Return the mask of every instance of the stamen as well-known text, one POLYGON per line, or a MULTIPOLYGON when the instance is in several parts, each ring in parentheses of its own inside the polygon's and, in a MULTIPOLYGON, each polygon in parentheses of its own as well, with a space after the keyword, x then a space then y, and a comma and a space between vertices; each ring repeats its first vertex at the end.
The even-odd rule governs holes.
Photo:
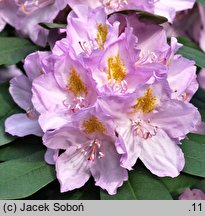
POLYGON ((95 162, 97 160, 95 159, 100 159, 104 157, 105 156, 105 152, 101 143, 99 140, 96 139, 91 141, 91 140, 86 142, 82 144, 77 144, 75 153, 71 155, 68 159, 74 168, 81 169, 83 170, 85 166, 89 166, 89 163, 95 162), (78 166, 81 165, 83 166, 78 166))
POLYGON ((93 42, 91 41, 88 42, 84 41, 83 42, 79 41, 79 44, 82 50, 88 55, 90 55, 95 48, 95 46, 93 42))
POLYGON ((84 121, 82 127, 83 125, 84 132, 88 134, 91 134, 96 132, 103 133, 106 131, 105 127, 101 121, 95 116, 94 115, 92 116, 87 120, 84 121))
POLYGON ((109 57, 108 60, 108 79, 112 81, 114 80, 119 83, 125 78, 126 74, 126 69, 124 63, 121 59, 118 53, 117 55, 113 57, 109 57))
POLYGON ((88 161, 95 161, 98 157, 99 159, 104 157, 106 155, 103 152, 102 146, 99 140, 96 139, 92 141, 81 146, 81 153, 86 157, 88 161))
POLYGON ((104 48, 104 44, 107 38, 108 32, 108 28, 106 24, 102 25, 104 24, 98 24, 98 28, 97 39, 96 38, 99 48, 103 50, 104 48))
POLYGON ((145 64, 149 63, 147 64, 155 62, 158 63, 162 63, 162 60, 159 60, 157 54, 154 52, 149 50, 148 49, 146 53, 144 53, 141 51, 139 55, 139 59, 136 63, 135 62, 136 66, 145 64))
POLYGON ((82 80, 79 73, 76 71, 74 67, 71 67, 70 70, 70 76, 68 80, 68 82, 67 89, 72 92, 75 96, 87 95, 88 94, 86 86, 82 80))
POLYGON ((133 106, 134 110, 141 111, 144 113, 148 113, 154 110, 157 104, 156 102, 157 100, 156 96, 153 96, 152 89, 150 88, 148 88, 145 93, 144 96, 141 97, 137 99, 137 103, 133 106))
POLYGON ((150 138, 151 138, 157 134, 157 126, 154 126, 149 123, 149 120, 148 123, 143 122, 139 120, 140 121, 132 121, 132 129, 133 133, 141 138, 145 139, 146 140, 150 138))
POLYGON ((74 113, 83 108, 87 106, 86 103, 85 98, 81 96, 77 97, 75 97, 72 102, 67 102, 67 100, 66 98, 63 102, 63 105, 68 108, 69 113, 74 113))

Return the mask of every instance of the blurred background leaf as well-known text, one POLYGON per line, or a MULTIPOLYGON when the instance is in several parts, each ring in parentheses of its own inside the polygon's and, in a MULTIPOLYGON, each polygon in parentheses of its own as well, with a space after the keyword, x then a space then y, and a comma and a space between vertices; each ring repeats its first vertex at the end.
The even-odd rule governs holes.
POLYGON ((129 172, 129 177, 127 182, 124 182, 123 186, 119 188, 117 194, 113 196, 108 195, 107 193, 101 190, 101 199, 106 200, 170 200, 173 198, 172 197, 165 185, 155 176, 145 169, 146 168, 137 167, 137 169, 129 172))
POLYGON ((42 144, 42 140, 40 137, 34 136, 26 136, 28 137, 20 138, 19 138, 12 142, 7 145, 0 147, 0 161, 5 161, 12 160, 25 157, 41 150, 45 149, 44 145, 42 144))
POLYGON ((38 48, 38 47, 28 40, 26 39, 15 37, 0 37, 0 65, 8 65, 15 64, 22 60, 24 58, 29 54, 39 49, 38 48))
POLYGON ((167 18, 166 18, 162 16, 156 15, 145 11, 139 10, 120 10, 122 11, 117 11, 110 14, 109 16, 113 14, 119 13, 122 14, 129 14, 134 13, 138 15, 140 20, 143 21, 149 21, 153 23, 160 24, 164 23, 168 21, 167 18))
POLYGON ((53 23, 48 23, 42 22, 44 23, 39 23, 40 26, 44 28, 49 30, 52 29, 57 29, 66 28, 67 26, 67 24, 63 24, 53 23))
POLYGON ((44 151, 39 151, 33 154, 26 157, 14 160, 7 161, 0 164, 0 199, 15 199, 24 198, 35 193, 35 192, 44 187, 51 182, 56 179, 54 167, 49 165, 45 163, 44 158, 44 151))
POLYGON ((190 134, 188 137, 188 139, 184 139, 182 143, 181 147, 184 153, 185 157, 185 161, 186 161, 184 170, 182 171, 184 172, 193 175, 199 176, 201 177, 205 177, 205 136, 194 134, 190 134))
POLYGON ((177 198, 187 187, 191 188, 192 187, 202 179, 202 178, 183 173, 179 173, 181 174, 179 176, 174 178, 168 177, 159 178, 165 185, 173 197, 177 198))
POLYGON ((199 50, 192 47, 189 47, 184 45, 184 46, 179 49, 178 52, 180 54, 186 58, 191 59, 189 60, 194 60, 196 63, 196 65, 202 68, 205 68, 205 53, 199 50))
POLYGON ((205 0, 197 0, 197 2, 201 3, 201 4, 205 5, 205 0))

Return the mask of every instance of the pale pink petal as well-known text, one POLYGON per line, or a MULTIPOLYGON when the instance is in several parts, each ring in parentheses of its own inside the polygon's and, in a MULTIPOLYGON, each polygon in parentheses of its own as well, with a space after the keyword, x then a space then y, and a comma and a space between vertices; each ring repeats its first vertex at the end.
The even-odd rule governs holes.
POLYGON ((176 100, 172 100, 170 101, 164 102, 162 106, 157 109, 157 112, 150 114, 151 123, 156 126, 166 131, 167 134, 173 138, 176 138, 183 137, 188 133, 192 131, 195 131, 196 127, 200 124, 201 120, 201 117, 197 109, 192 104, 183 102, 176 100))
POLYGON ((71 144, 77 146, 83 143, 85 143, 86 138, 85 137, 80 131, 75 129, 76 128, 65 126, 67 127, 63 127, 54 131, 47 131, 43 137, 43 141, 44 145, 51 149, 64 149, 66 150, 71 144))
POLYGON ((167 18, 169 22, 171 22, 172 23, 176 15, 176 12, 174 8, 172 7, 167 6, 166 3, 165 3, 162 1, 158 1, 159 3, 157 4, 156 2, 154 11, 156 15, 159 15, 167 18))
POLYGON ((48 148, 45 153, 44 158, 46 162, 47 163, 51 165, 54 165, 55 164, 58 157, 59 151, 57 150, 50 149, 48 148))
POLYGON ((57 177, 60 183, 61 187, 61 192, 64 192, 72 190, 78 188, 82 187, 88 180, 90 177, 89 161, 85 159, 84 154, 83 154, 79 151, 78 151, 76 147, 69 147, 66 152, 65 152, 59 156, 56 162, 56 167, 57 177))
POLYGON ((24 68, 29 79, 32 81, 39 76, 47 72, 44 68, 43 65, 43 60, 48 57, 49 57, 50 53, 51 52, 42 52, 38 51, 29 55, 25 58, 24 67, 24 68))
POLYGON ((101 6, 101 4, 99 0, 67 0, 68 3, 71 8, 72 8, 75 7, 75 11, 76 14, 78 14, 78 16, 82 16, 85 15, 86 11, 84 10, 81 11, 80 9, 82 9, 82 7, 76 7, 75 6, 79 4, 80 6, 80 4, 83 5, 83 4, 88 6, 92 8, 95 8, 101 6))
POLYGON ((168 19, 168 21, 172 22, 175 17, 177 11, 181 11, 186 10, 192 8, 195 2, 195 0, 158 0, 160 1, 156 1, 155 5, 155 9, 154 10, 155 14, 159 15, 164 16, 168 19))
POLYGON ((168 73, 168 80, 170 87, 173 91, 172 96, 173 99, 180 99, 185 101, 189 101, 197 90, 198 88, 198 84, 196 78, 196 67, 194 66, 195 62, 182 57, 183 56, 176 55, 169 66, 168 73))
POLYGON ((66 98, 66 93, 60 89, 59 85, 57 83, 53 74, 51 73, 47 73, 49 74, 44 74, 34 80, 32 86, 32 90, 33 94, 32 101, 35 108, 39 113, 42 113, 46 111, 63 110, 61 109, 65 110, 66 108, 63 103, 63 102, 66 98))
POLYGON ((196 134, 205 135, 205 122, 200 122, 199 126, 198 124, 194 131, 191 131, 196 134))
POLYGON ((0 16, 0 30, 1 32, 4 28, 6 24, 5 19, 4 21, 3 17, 0 16))
POLYGON ((159 129, 158 128, 157 134, 151 138, 143 141, 142 145, 141 146, 141 151, 140 158, 147 168, 154 174, 161 177, 166 176, 174 177, 178 176, 181 170, 183 169, 185 162, 183 153, 179 146, 172 140, 168 137, 168 136, 163 130, 159 129))
POLYGON ((128 26, 134 28, 133 32, 137 37, 138 41, 136 45, 137 48, 141 50, 141 54, 146 55, 150 54, 152 52, 157 52, 162 51, 160 52, 167 51, 169 48, 169 46, 166 39, 167 38, 166 33, 162 27, 160 26, 149 23, 149 27, 147 27, 147 23, 142 22, 139 20, 138 19, 136 15, 128 15, 127 18, 128 26))
POLYGON ((100 158, 95 161, 95 165, 91 167, 91 172, 95 180, 95 185, 99 186, 103 189, 107 190, 110 195, 116 194, 117 190, 118 187, 122 186, 123 182, 127 180, 128 180, 128 175, 127 170, 121 167, 120 164, 120 155, 118 155, 115 148, 114 143, 107 141, 102 142, 105 146, 106 151, 104 157, 100 158))
POLYGON ((118 126, 116 130, 120 137, 122 142, 122 146, 124 146, 126 150, 126 154, 123 154, 121 157, 121 166, 128 169, 129 170, 131 170, 134 165, 139 157, 141 153, 141 149, 140 144, 141 140, 138 136, 134 135, 134 133, 132 129, 131 121, 127 120, 128 121, 121 122, 118 126))
POLYGON ((9 133, 14 136, 18 136, 21 137, 26 136, 31 134, 39 136, 43 136, 43 132, 40 127, 37 120, 33 120, 29 118, 28 118, 26 114, 14 114, 6 119, 5 124, 5 130, 8 134, 9 133))
POLYGON ((18 105, 19 106, 26 111, 32 108, 33 106, 31 100, 32 95, 31 90, 31 83, 29 79, 24 75, 19 75, 21 76, 14 77, 10 82, 10 86, 9 90, 14 100, 18 105))
POLYGON ((62 113, 58 113, 50 111, 47 111, 39 116, 39 123, 43 131, 45 132, 49 130, 52 130, 57 129, 69 123, 71 120, 69 115, 66 115, 62 113))

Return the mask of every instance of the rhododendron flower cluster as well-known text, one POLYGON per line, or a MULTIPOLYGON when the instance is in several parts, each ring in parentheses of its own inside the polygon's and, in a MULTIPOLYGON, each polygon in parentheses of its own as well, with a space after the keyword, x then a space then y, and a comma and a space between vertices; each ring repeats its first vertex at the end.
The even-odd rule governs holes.
MULTIPOLYGON (((154 174, 161 177, 167 176, 176 177, 184 167, 185 162, 183 153, 180 147, 181 140, 190 132, 194 132, 201 121, 200 115, 197 109, 189 102, 198 88, 196 77, 196 68, 193 61, 187 59, 176 53, 181 46, 174 37, 170 39, 172 43, 168 44, 165 30, 161 27, 148 21, 142 23, 136 13, 126 15, 114 14, 107 18, 107 13, 112 1, 96 1, 96 7, 100 3, 99 7, 94 8, 84 5, 74 5, 67 19, 66 37, 56 43, 51 52, 36 52, 26 57, 24 67, 26 73, 11 80, 10 92, 14 100, 26 113, 16 114, 8 118, 5 123, 6 131, 13 135, 22 136, 33 134, 43 137, 43 143, 48 149, 45 155, 46 162, 55 165, 58 179, 61 185, 61 193, 82 187, 92 175, 96 185, 106 190, 110 194, 115 194, 117 190, 128 178, 128 171, 133 169, 137 160, 141 160, 148 169, 154 174)), ((124 5, 138 7, 137 3, 144 8, 153 7, 154 1, 144 1, 148 3, 137 1, 120 1, 124 5)), ((33 13, 37 12, 37 7, 25 9, 25 2, 23 9, 33 13)), ((47 5, 47 1, 42 1, 42 7, 47 5)), ((183 1, 189 3, 194 1, 183 1)))

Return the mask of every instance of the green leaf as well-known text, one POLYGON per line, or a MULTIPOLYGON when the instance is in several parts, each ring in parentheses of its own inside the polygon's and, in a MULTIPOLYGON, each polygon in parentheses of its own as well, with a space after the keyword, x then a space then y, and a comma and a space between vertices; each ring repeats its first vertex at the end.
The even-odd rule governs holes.
POLYGON ((185 46, 184 46, 180 48, 178 52, 180 54, 186 58, 191 59, 189 60, 194 60, 196 63, 196 65, 202 68, 205 68, 205 53, 201 51, 191 47, 185 46))
POLYGON ((38 47, 31 43, 29 40, 21 38, 13 37, 0 37, 0 65, 6 65, 15 64, 22 60, 24 58, 30 53, 35 51, 39 48, 38 47))
POLYGON ((4 145, 8 143, 9 143, 15 139, 17 138, 12 136, 11 136, 5 133, 5 130, 4 123, 6 119, 6 118, 15 113, 17 113, 21 112, 20 108, 13 102, 13 99, 12 99, 8 90, 9 86, 9 83, 4 83, 0 85, 0 146, 4 145))
POLYGON ((125 14, 136 13, 139 17, 140 20, 145 21, 150 21, 157 24, 161 24, 166 22, 168 21, 167 18, 163 17, 164 16, 155 15, 151 13, 145 12, 147 11, 137 10, 121 10, 123 11, 118 11, 110 14, 109 16, 116 13, 125 14))
POLYGON ((165 186, 158 178, 153 175, 149 173, 144 169, 138 168, 139 169, 130 172, 129 175, 128 181, 124 183, 122 187, 118 189, 117 195, 111 196, 106 193, 107 192, 101 191, 101 199, 106 200, 171 200, 172 198, 168 190, 165 186))
POLYGON ((179 36, 177 37, 177 41, 185 46, 196 49, 202 51, 200 47, 192 41, 185 37, 179 36))
POLYGON ((5 37, 9 36, 9 33, 8 32, 4 30, 5 31, 1 31, 0 33, 0 37, 5 37))
POLYGON ((48 23, 44 22, 45 23, 39 23, 40 26, 44 28, 49 30, 52 29, 66 28, 67 25, 65 24, 52 23, 48 23))
POLYGON ((195 142, 200 143, 205 145, 205 136, 203 135, 195 134, 191 134, 191 132, 188 136, 188 139, 195 142))
POLYGON ((37 191, 42 188, 55 179, 54 167, 50 166, 45 163, 43 158, 44 156, 44 151, 40 151, 21 159, 7 161, 0 164, 0 199, 15 199, 24 198, 35 193, 37 191))
POLYGON ((43 146, 41 138, 34 136, 29 136, 27 137, 19 138, 17 139, 13 142, 7 145, 0 148, 0 161, 3 161, 12 160, 25 157, 34 153, 38 151, 43 150, 44 146, 43 146))
POLYGON ((202 4, 205 5, 205 0, 197 0, 197 2, 202 4))
MULTIPOLYGON (((59 184, 59 182, 55 181, 45 188, 43 190, 42 198, 46 196, 47 198, 47 199, 51 200, 55 199, 56 200, 99 200, 100 198, 100 192, 99 187, 96 187, 92 178, 90 178, 88 182, 82 187, 78 189, 64 193, 60 193, 59 184)), ((39 194, 40 196, 42 195, 40 194, 39 194)))
POLYGON ((203 177, 205 177, 205 144, 204 140, 205 140, 204 136, 201 135, 191 134, 187 137, 190 139, 186 139, 181 143, 183 143, 181 147, 184 153, 185 157, 185 167, 183 171, 184 172, 189 174, 198 176, 203 177))
POLYGON ((197 188, 201 190, 205 193, 205 179, 204 179, 200 181, 195 184, 192 188, 197 188))
POLYGON ((199 88, 195 94, 194 97, 201 101, 202 102, 204 102, 205 104, 205 90, 201 88, 199 88))
POLYGON ((177 177, 173 178, 169 177, 160 178, 160 179, 165 185, 168 189, 170 193, 174 196, 177 196, 183 192, 185 188, 190 187, 191 187, 201 180, 201 178, 193 176, 183 173, 182 173, 177 177))
MULTIPOLYGON (((193 104, 198 108, 202 109, 203 110, 205 106, 205 102, 202 101, 194 96, 191 101, 192 105, 193 104)), ((203 112, 203 111, 202 110, 202 112, 203 112)))
POLYGON ((205 122, 205 112, 204 108, 205 107, 205 103, 204 103, 204 107, 203 108, 198 108, 199 111, 203 122, 205 122))
POLYGON ((155 15, 144 11, 141 11, 136 14, 139 14, 139 19, 143 21, 147 21, 146 20, 153 22, 157 24, 161 24, 166 22, 168 21, 167 18, 164 17, 159 15, 155 15))

